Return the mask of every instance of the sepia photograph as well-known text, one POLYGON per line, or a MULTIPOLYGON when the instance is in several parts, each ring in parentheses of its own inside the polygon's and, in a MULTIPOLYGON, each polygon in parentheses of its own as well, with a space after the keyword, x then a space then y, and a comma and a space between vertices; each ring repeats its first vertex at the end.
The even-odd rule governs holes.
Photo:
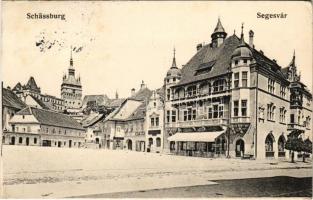
POLYGON ((306 1, 82 1, 2 1, 1 24, 1 95, 2 113, 0 142, 1 146, 0 173, 0 198, 31 199, 90 198, 152 198, 156 199, 171 198, 260 198, 264 197, 312 199, 312 33, 312 3, 306 1))

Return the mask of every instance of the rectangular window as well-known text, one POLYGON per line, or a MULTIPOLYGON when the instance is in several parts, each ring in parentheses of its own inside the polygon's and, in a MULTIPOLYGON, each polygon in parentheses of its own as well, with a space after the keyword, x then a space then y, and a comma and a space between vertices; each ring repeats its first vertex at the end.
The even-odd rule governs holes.
POLYGON ((241 116, 247 116, 247 100, 242 100, 241 103, 241 116))
POLYGON ((233 109, 235 118, 236 117, 238 116, 239 106, 239 101, 234 101, 234 106, 233 109))
POLYGON ((212 111, 212 107, 209 107, 208 110, 208 118, 211 119, 212 119, 213 114, 212 111))
POLYGON ((275 81, 270 78, 268 80, 268 92, 269 92, 273 94, 275 93, 275 81))
POLYGON ((223 118, 223 106, 219 106, 219 118, 223 118))
POLYGON ((176 122, 176 111, 174 110, 172 110, 172 122, 176 122))
POLYGON ((156 117, 155 120, 155 126, 159 126, 159 117, 156 117))
POLYGON ((248 78, 247 73, 248 72, 242 72, 242 87, 247 87, 248 86, 247 83, 248 78))
POLYGON ((167 111, 166 122, 169 123, 170 121, 170 111, 167 111))
POLYGON ((279 121, 283 123, 285 123, 286 113, 286 109, 283 107, 281 107, 279 111, 279 121))
POLYGON ((170 89, 167 89, 167 100, 170 100, 170 94, 171 96, 170 92, 170 89))
POLYGON ((154 126, 155 125, 154 120, 154 118, 151 118, 151 126, 154 126))
POLYGON ((272 104, 267 104, 267 119, 270 120, 274 120, 275 118, 275 106, 272 104))
POLYGON ((295 123, 295 121, 294 114, 290 114, 290 123, 293 123, 291 124, 295 123))
POLYGON ((188 108, 188 121, 190 121, 192 117, 192 113, 190 112, 192 112, 191 108, 188 108))
POLYGON ((213 105, 213 118, 218 118, 218 105, 213 105))
POLYGON ((195 120, 196 118, 196 110, 194 108, 192 111, 192 120, 195 120))
POLYGON ((238 72, 234 74, 234 88, 238 88, 239 86, 239 72, 238 72))
POLYGON ((282 86, 280 86, 280 96, 283 98, 285 98, 286 94, 286 87, 282 86))
POLYGON ((184 112, 184 121, 187 121, 187 117, 188 113, 186 109, 184 112))

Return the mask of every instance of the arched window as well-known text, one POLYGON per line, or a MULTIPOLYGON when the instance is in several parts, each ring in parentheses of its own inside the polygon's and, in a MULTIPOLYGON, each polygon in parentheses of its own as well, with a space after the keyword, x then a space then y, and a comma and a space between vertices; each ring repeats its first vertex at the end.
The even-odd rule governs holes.
POLYGON ((226 86, 226 81, 224 79, 220 79, 222 80, 219 80, 219 91, 224 91, 226 86))
POLYGON ((217 81, 214 81, 213 86, 213 92, 218 92, 219 86, 219 80, 215 80, 217 81))
POLYGON ((196 95, 196 86, 190 86, 189 88, 188 86, 187 92, 187 96, 190 97, 196 95))
POLYGON ((153 138, 149 138, 149 144, 148 142, 149 146, 153 145, 153 138))
POLYGON ((172 141, 170 143, 170 150, 175 150, 175 143, 176 142, 172 141))
POLYGON ((159 147, 161 146, 161 140, 158 136, 158 138, 156 138, 156 146, 159 147))
POLYGON ((208 84, 208 94, 210 95, 212 91, 212 86, 210 82, 208 84))
POLYGON ((278 140, 278 156, 281 157, 285 157, 285 145, 286 141, 284 136, 282 135, 281 135, 278 140))
POLYGON ((21 144, 23 142, 23 138, 21 137, 19 137, 19 143, 21 144))
POLYGON ((184 98, 185 96, 185 92, 184 88, 180 88, 182 89, 179 89, 178 93, 179 97, 180 98, 184 98))
POLYGON ((265 142, 265 147, 266 157, 274 157, 274 151, 273 147, 274 139, 273 135, 271 133, 267 135, 265 142))

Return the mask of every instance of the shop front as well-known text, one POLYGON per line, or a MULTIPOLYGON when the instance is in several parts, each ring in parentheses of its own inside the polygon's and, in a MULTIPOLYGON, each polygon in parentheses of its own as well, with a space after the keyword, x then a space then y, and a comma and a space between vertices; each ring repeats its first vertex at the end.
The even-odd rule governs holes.
POLYGON ((225 138, 225 134, 226 128, 221 131, 207 132, 179 132, 172 136, 167 139, 170 141, 170 152, 173 154, 186 156, 205 157, 210 157, 208 158, 217 157, 221 157, 225 156, 227 148, 227 143, 225 138))

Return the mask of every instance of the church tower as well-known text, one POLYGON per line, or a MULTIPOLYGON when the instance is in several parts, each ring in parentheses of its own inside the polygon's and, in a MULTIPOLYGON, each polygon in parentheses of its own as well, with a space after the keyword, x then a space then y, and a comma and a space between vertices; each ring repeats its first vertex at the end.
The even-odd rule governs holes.
POLYGON ((61 98, 64 99, 64 104, 66 109, 77 109, 81 107, 82 105, 82 88, 81 84, 80 77, 76 78, 75 74, 75 70, 73 65, 72 50, 71 48, 70 65, 68 69, 68 75, 63 75, 63 80, 61 86, 61 98))

